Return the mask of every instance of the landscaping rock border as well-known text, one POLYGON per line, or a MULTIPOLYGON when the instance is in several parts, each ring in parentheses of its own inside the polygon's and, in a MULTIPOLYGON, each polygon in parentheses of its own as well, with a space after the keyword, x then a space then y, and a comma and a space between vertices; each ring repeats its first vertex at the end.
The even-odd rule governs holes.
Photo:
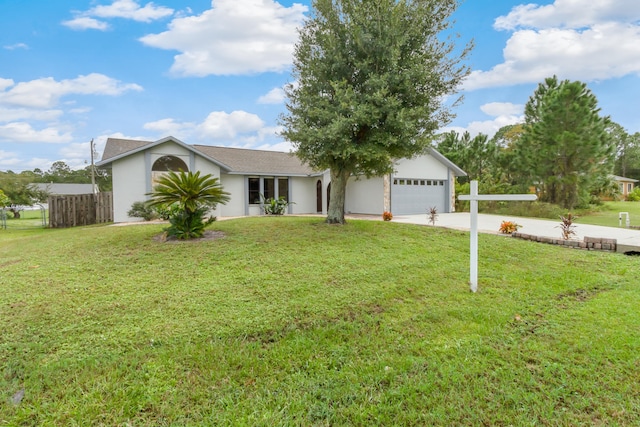
POLYGON ((554 238, 531 235, 523 233, 515 232, 510 235, 515 238, 543 243, 551 244, 573 248, 579 249, 604 251, 611 252, 617 252, 617 239, 599 238, 585 236, 583 241, 558 239, 554 238))

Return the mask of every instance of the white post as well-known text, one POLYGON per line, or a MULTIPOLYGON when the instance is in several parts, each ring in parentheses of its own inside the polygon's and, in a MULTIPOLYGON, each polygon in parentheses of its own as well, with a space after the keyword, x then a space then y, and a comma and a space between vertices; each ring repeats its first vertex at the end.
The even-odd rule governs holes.
POLYGON ((475 293, 478 288, 478 200, 522 201, 533 201, 537 199, 537 195, 529 194, 478 195, 478 183, 475 179, 470 182, 470 195, 459 195, 460 200, 470 200, 470 290, 475 293))
POLYGON ((474 180, 470 182, 470 247, 470 289, 473 293, 477 291, 478 275, 478 202, 477 198, 478 194, 478 182, 474 180))
POLYGON ((626 215, 626 227, 629 228, 630 226, 630 220, 629 213, 627 212, 620 212, 619 215, 619 225, 621 228, 622 224, 622 216, 625 215, 626 215))

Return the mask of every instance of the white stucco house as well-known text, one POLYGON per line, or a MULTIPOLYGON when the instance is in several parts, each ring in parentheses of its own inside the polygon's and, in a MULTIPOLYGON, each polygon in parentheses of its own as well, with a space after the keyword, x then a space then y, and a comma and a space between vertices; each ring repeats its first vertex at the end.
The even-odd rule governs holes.
MULTIPOLYGON (((134 202, 146 200, 156 178, 169 170, 199 171, 219 178, 224 190, 231 194, 228 204, 218 206, 214 214, 219 217, 261 215, 260 195, 270 198, 284 197, 290 202, 288 214, 305 214, 326 213, 331 182, 329 172, 312 170, 291 153, 201 145, 189 145, 171 136, 155 141, 146 141, 108 138, 101 161, 96 166, 112 169, 114 216, 114 222, 136 221, 140 219, 128 217, 127 212, 134 202)), ((392 175, 376 178, 352 177, 347 185, 345 208, 346 213, 381 215, 386 209, 394 215, 413 214, 426 214, 428 208, 435 206, 439 212, 452 212, 454 208, 454 177, 465 175, 464 171, 433 149, 428 149, 426 153, 415 158, 397 160, 392 175)))

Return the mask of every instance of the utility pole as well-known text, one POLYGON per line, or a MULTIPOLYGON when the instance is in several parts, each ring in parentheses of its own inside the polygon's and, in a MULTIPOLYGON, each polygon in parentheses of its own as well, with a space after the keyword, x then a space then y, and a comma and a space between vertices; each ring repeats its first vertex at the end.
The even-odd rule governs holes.
POLYGON ((94 154, 94 139, 92 138, 90 142, 91 158, 91 177, 92 191, 95 195, 97 193, 96 189, 95 178, 94 154))

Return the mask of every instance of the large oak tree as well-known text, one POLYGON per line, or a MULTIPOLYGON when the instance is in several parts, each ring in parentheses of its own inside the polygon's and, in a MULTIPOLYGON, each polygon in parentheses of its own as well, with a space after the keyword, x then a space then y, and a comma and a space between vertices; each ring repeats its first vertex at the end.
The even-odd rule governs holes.
POLYGON ((442 34, 452 26, 449 18, 457 6, 457 0, 314 0, 312 15, 301 29, 294 54, 293 75, 296 82, 286 87, 288 113, 282 116, 283 135, 291 141, 299 158, 316 169, 330 169, 331 189, 327 223, 343 223, 347 180, 353 175, 380 176, 392 172, 393 160, 418 155, 429 145, 433 132, 449 121, 452 115, 445 101, 446 96, 454 93, 469 70, 461 63, 470 50, 470 45, 456 51, 453 41, 442 34))

